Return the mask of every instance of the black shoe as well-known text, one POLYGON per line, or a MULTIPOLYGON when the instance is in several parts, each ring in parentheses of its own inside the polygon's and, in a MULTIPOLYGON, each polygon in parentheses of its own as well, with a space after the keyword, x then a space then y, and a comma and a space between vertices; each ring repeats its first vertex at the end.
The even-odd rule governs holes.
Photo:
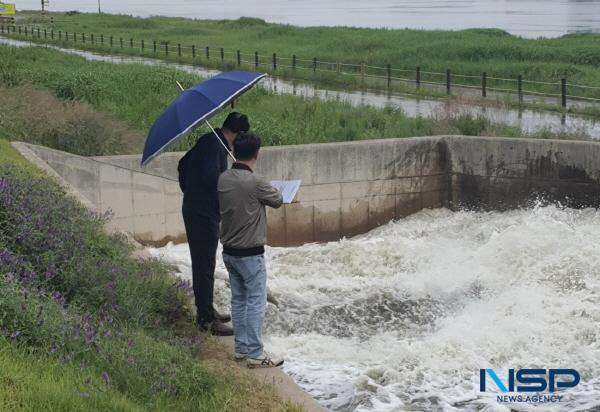
POLYGON ((214 317, 224 323, 230 322, 231 320, 231 316, 228 314, 224 314, 220 313, 215 309, 213 309, 214 313, 214 317))
POLYGON ((220 320, 215 318, 206 329, 214 336, 234 336, 233 328, 225 324, 220 320))
POLYGON ((215 319, 211 324, 210 329, 210 331, 213 336, 233 336, 234 334, 233 328, 227 325, 220 320, 216 318, 215 319))

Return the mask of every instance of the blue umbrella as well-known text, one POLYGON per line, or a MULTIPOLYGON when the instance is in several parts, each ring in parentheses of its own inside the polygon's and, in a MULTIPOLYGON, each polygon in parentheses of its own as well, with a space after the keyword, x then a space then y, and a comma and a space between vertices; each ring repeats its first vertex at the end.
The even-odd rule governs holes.
POLYGON ((237 71, 222 73, 191 88, 183 91, 173 103, 160 115, 151 128, 145 144, 142 160, 142 166, 147 164, 179 139, 185 136, 203 122, 208 125, 216 137, 223 145, 231 157, 235 159, 229 150, 216 133, 208 121, 217 112, 249 89, 267 74, 237 71))

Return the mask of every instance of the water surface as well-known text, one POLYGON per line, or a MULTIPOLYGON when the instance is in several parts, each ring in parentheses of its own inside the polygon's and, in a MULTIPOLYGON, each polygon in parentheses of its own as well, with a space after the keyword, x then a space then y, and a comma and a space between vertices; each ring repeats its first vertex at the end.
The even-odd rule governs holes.
MULTIPOLYGON (((280 307, 268 304, 265 347, 286 358, 285 371, 330 410, 343 411, 448 411, 508 411, 496 401, 495 387, 482 395, 479 390, 479 368, 491 368, 506 373, 507 368, 574 368, 582 375, 578 387, 562 392, 564 402, 532 408, 538 411, 596 411, 600 409, 600 212, 593 209, 577 210, 538 206, 530 209, 505 212, 452 212, 446 209, 426 210, 358 237, 335 242, 288 248, 266 248, 268 284, 280 307)), ((150 250, 153 255, 163 257, 180 268, 180 276, 190 279, 191 272, 188 248, 186 244, 150 250)), ((216 292, 219 305, 228 307, 227 273, 218 254, 216 292)), ((514 404, 516 411, 532 410, 529 405, 514 404)))

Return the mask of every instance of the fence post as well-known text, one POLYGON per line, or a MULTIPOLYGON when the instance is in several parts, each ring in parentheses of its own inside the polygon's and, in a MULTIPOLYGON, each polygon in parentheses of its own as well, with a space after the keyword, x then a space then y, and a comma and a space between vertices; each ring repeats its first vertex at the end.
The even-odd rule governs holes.
POLYGON ((518 97, 519 104, 522 104, 523 102, 523 98, 522 75, 518 75, 517 81, 518 97))
POLYGON ((561 81, 561 104, 562 108, 566 108, 567 106, 567 80, 566 78, 562 78, 561 81))
MULTIPOLYGON (((361 85, 364 86, 365 84, 365 64, 363 63, 362 62, 360 67, 361 77, 361 85)), ((339 62, 338 65, 338 74, 341 70, 341 67, 339 62)))
POLYGON ((100 36, 101 44, 103 47, 104 43, 104 35, 102 34, 100 36))
POLYGON ((47 39, 47 31, 48 30, 44 29, 44 39, 47 39))
POLYGON ((181 45, 182 44, 178 43, 178 57, 181 57, 182 53, 181 55, 181 45))
POLYGON ((292 67, 295 72, 296 69, 296 55, 293 55, 292 58, 292 67))
POLYGON ((237 62, 238 66, 241 66, 241 54, 240 50, 237 50, 237 62))
POLYGON ((421 68, 422 67, 418 66, 416 68, 416 85, 417 89, 420 89, 421 83, 421 68))
POLYGON ((82 42, 84 43, 86 42, 86 38, 85 33, 82 33, 82 42))
POLYGON ((113 46, 113 36, 110 36, 109 42, 110 44, 110 48, 114 47, 113 46))
POLYGON ((93 46, 95 41, 94 37, 94 34, 91 34, 90 36, 90 40, 92 44, 93 46))
POLYGON ((19 35, 21 35, 21 26, 19 26, 18 29, 19 35))
POLYGON ((210 51, 209 46, 206 46, 205 50, 206 54, 206 59, 209 60, 210 58, 210 51))
POLYGON ((62 40, 62 31, 59 31, 59 40, 62 40))
POLYGON ((190 46, 192 47, 192 56, 194 60, 196 56, 196 54, 195 45, 190 46))
POLYGON ((120 38, 120 47, 122 50, 123 46, 123 38, 120 38))
POLYGON ((77 38, 76 33, 75 31, 73 34, 73 41, 76 42, 77 42, 77 38))
POLYGON ((482 97, 487 97, 487 73, 483 71, 481 79, 482 97))
POLYGON ((153 53, 156 54, 157 48, 157 44, 156 40, 153 40, 153 53))
POLYGON ((313 73, 316 74, 317 64, 317 59, 315 56, 313 59, 313 73))
POLYGON ((131 37, 130 39, 130 48, 133 49, 134 45, 134 41, 131 37))
POLYGON ((54 40, 54 32, 52 28, 51 33, 51 39, 54 40))
POLYGON ((144 40, 142 38, 141 43, 141 50, 143 54, 145 47, 145 45, 144 40))
POLYGON ((391 64, 387 64, 387 87, 390 88, 391 88, 391 64))
POLYGON ((447 69, 446 74, 446 84, 447 94, 450 95, 451 93, 451 73, 450 69, 447 69))
POLYGON ((169 53, 169 49, 168 44, 169 43, 165 42, 165 55, 168 59, 169 53))
POLYGON ((41 38, 41 35, 40 30, 41 29, 37 28, 37 37, 40 38, 41 38))
POLYGON ((273 53, 273 70, 275 71, 277 68, 277 64, 276 53, 273 53))
POLYGON ((255 51, 255 67, 258 67, 259 65, 259 58, 258 53, 259 52, 255 51))
POLYGON ((224 63, 224 50, 221 46, 220 50, 221 62, 222 63, 224 63))

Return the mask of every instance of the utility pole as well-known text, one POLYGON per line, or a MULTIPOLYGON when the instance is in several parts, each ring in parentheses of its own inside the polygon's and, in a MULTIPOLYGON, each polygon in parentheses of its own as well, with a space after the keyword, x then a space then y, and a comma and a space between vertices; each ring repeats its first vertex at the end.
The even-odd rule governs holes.
POLYGON ((42 14, 46 14, 49 10, 49 0, 41 0, 41 10, 42 14))
POLYGON ((101 0, 98 0, 98 12, 99 14, 103 13, 101 11, 101 0))

